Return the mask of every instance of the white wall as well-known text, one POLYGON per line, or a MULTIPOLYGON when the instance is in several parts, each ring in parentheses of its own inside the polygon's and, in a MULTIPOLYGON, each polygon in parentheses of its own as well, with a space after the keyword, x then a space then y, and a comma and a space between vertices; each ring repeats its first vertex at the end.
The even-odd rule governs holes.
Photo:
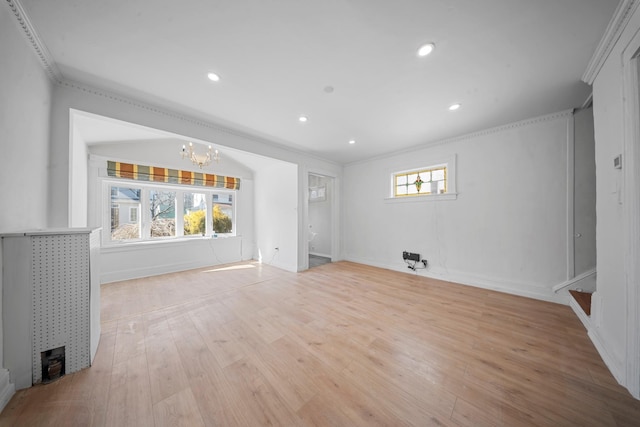
POLYGON ((8 8, 2 7, 0 11, 0 57, 4 59, 2 63, 2 79, 0 79, 0 101, 2 105, 0 112, 0 141, 2 141, 2 166, 0 170, 0 195, 3 203, 14 208, 0 210, 0 232, 5 232, 47 226, 47 174, 49 150, 50 110, 52 85, 33 52, 21 34, 14 19, 10 15, 8 8))
POLYGON ((272 165, 259 169, 255 175, 255 227, 257 254, 261 261, 290 271, 297 271, 299 255, 298 246, 299 215, 298 182, 298 165, 279 161, 274 161, 272 165))
MULTIPOLYGON (((88 149, 90 154, 104 157, 115 160, 129 161, 143 165, 148 165, 220 175, 238 177, 242 181, 246 179, 253 180, 253 170, 233 159, 225 149, 218 146, 221 150, 221 159, 219 163, 215 162, 201 170, 189 161, 181 159, 180 150, 183 142, 176 138, 164 139, 93 144, 88 149)), ((203 146, 197 150, 205 151, 207 146, 203 146)))
MULTIPOLYGON (((276 264, 292 271, 298 270, 306 254, 300 243, 303 233, 307 231, 304 227, 303 214, 305 208, 299 194, 306 186, 306 170, 317 170, 340 179, 342 175, 342 167, 338 165, 276 144, 260 138, 227 129, 195 116, 189 116, 158 106, 149 105, 130 98, 73 82, 64 82, 54 88, 52 115, 50 182, 49 225, 63 227, 68 225, 69 215, 70 143, 70 110, 77 110, 128 122, 202 141, 208 141, 233 149, 255 154, 262 158, 253 161, 247 166, 255 172, 255 191, 257 195, 258 177, 264 167, 267 182, 280 182, 277 174, 269 170, 271 164, 267 161, 263 167, 263 157, 284 161, 298 168, 297 175, 291 179, 287 176, 285 188, 292 189, 296 196, 286 203, 296 200, 292 208, 296 216, 291 220, 280 223, 287 229, 281 231, 281 237, 285 243, 281 253, 273 260, 278 260, 276 264), (289 242, 290 236, 295 236, 295 242, 289 242)), ((277 211, 281 206, 275 206, 277 198, 261 199, 261 204, 254 207, 256 212, 277 211)), ((255 242, 261 236, 265 239, 265 234, 258 235, 258 223, 254 221, 255 242)), ((264 251, 270 254, 272 243, 269 239, 264 251)), ((242 244, 242 253, 247 254, 247 245, 242 244)), ((268 262, 273 256, 262 257, 268 262)), ((339 224, 334 224, 335 230, 339 229, 339 224)), ((284 217, 289 217, 290 209, 284 217)), ((283 172, 291 170, 284 167, 283 172)), ((90 196, 89 205, 93 204, 90 196)))
MULTIPOLYGON (((593 124, 593 111, 591 107, 576 112, 574 116, 574 135, 575 139, 574 152, 575 163, 574 200, 575 264, 575 276, 596 268, 596 185, 595 162, 595 146, 593 124)), ((581 283, 582 289, 587 289, 585 283, 581 283)), ((595 291, 595 280, 592 287, 591 291, 595 291)))
MULTIPOLYGON (((47 227, 47 187, 50 125, 49 114, 51 99, 51 83, 30 46, 24 37, 8 7, 2 6, 0 10, 0 58, 2 58, 2 77, 0 81, 0 140, 2 148, 2 157, 0 171, 0 198, 5 209, 0 210, 0 233, 29 229, 42 228, 47 227)), ((2 279, 0 274, 0 366, 3 366, 2 359, 3 352, 1 295, 2 279)), ((0 389, 0 411, 12 395, 9 391, 0 389)), ((2 253, 0 245, 0 271, 2 271, 2 253)))
MULTIPOLYGON (((640 284, 627 281, 629 265, 638 265, 638 258, 628 260, 631 264, 625 264, 626 257, 638 255, 629 253, 628 239, 632 231, 625 228, 632 222, 638 223, 640 218, 626 218, 624 200, 637 202, 638 194, 625 194, 624 172, 632 166, 637 168, 637 159, 623 155, 623 169, 613 168, 613 159, 620 154, 625 154, 626 126, 633 126, 638 120, 636 110, 630 118, 628 109, 637 95, 630 86, 625 84, 625 68, 624 52, 640 29, 640 12, 637 8, 638 2, 622 1, 618 11, 634 10, 633 15, 625 16, 625 12, 618 16, 630 19, 619 34, 613 34, 612 50, 606 54, 606 59, 593 79, 593 106, 594 116, 597 193, 597 290, 592 299, 592 324, 590 335, 600 353, 618 381, 630 388, 636 397, 640 397, 640 352, 628 336, 635 334, 635 344, 640 340, 636 337, 640 328, 633 317, 639 310, 636 297, 639 291, 640 284)), ((627 144, 634 144, 637 152, 638 140, 629 140, 627 144)), ((640 183, 628 183, 633 185, 637 188, 640 183)), ((608 30, 617 30, 615 25, 608 30)))
POLYGON ((568 127, 572 122, 569 111, 487 131, 387 157, 348 165, 344 171, 345 237, 345 255, 347 259, 405 272, 409 271, 401 256, 403 250, 420 253, 429 263, 429 268, 420 274, 531 297, 556 301, 559 297, 552 292, 552 287, 567 280, 567 149, 568 127), (393 172, 428 166, 453 155, 457 155, 457 200, 416 200, 390 201, 390 179, 393 172))
MULTIPOLYGON (((254 212, 253 171, 235 161, 223 149, 221 162, 207 167, 206 172, 241 178, 241 187, 236 193, 236 236, 188 240, 179 242, 151 242, 103 247, 101 253, 101 283, 104 283, 185 270, 226 263, 236 262, 253 258, 252 249, 255 245, 254 232, 254 212)), ((92 226, 101 226, 101 217, 104 198, 100 177, 106 177, 106 159, 179 169, 199 171, 199 169, 178 155, 183 142, 176 139, 159 139, 153 140, 94 144, 88 148, 92 156, 89 188, 92 188, 89 215, 92 226)), ((85 144, 80 139, 77 143, 85 144)))
MULTIPOLYGON (((69 227, 87 227, 88 222, 88 152, 86 144, 79 133, 76 128, 72 125, 71 129, 72 141, 71 139, 70 176, 69 183, 70 187, 69 212, 70 217, 69 222, 69 227)), ((73 115, 70 119, 73 121, 73 115)))

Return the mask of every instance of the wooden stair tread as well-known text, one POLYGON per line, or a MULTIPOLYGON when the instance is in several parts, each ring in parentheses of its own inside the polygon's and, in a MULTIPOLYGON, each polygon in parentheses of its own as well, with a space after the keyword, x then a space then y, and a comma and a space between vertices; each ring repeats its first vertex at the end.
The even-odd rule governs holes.
POLYGON ((583 310, 587 316, 590 316, 591 304, 591 298, 592 294, 587 292, 583 292, 575 290, 569 290, 569 292, 583 310))

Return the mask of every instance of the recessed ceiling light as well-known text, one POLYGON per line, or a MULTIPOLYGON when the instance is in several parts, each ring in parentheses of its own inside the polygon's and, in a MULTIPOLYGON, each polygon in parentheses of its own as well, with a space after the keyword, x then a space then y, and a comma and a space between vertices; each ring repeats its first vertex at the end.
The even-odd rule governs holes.
POLYGON ((207 75, 208 78, 212 81, 216 82, 220 80, 220 78, 218 74, 211 72, 210 71, 207 75))
POLYGON ((352 139, 352 140, 347 141, 350 142, 348 143, 352 145, 356 143, 356 141, 352 139))
POLYGON ((435 48, 435 44, 433 43, 428 43, 423 45, 418 49, 417 54, 418 57, 424 57, 430 54, 435 48))
POLYGON ((308 117, 303 115, 301 115, 298 120, 303 123, 308 121, 308 117))
POLYGON ((453 111, 458 110, 461 106, 461 104, 459 103, 454 103, 447 108, 451 111, 453 111))

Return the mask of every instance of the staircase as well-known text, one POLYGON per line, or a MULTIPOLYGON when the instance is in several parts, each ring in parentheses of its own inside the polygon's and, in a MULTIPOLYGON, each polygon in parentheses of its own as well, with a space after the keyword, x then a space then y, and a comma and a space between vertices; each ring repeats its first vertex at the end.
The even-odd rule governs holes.
POLYGON ((591 316, 591 299, 592 293, 575 290, 569 290, 570 294, 578 304, 587 316, 591 316))
POLYGON ((591 329, 591 304, 592 294, 596 289, 596 279, 597 273, 595 268, 584 272, 568 280, 553 287, 553 291, 556 293, 569 291, 569 304, 570 306, 588 331, 591 329), (570 287, 574 289, 567 289, 570 287))

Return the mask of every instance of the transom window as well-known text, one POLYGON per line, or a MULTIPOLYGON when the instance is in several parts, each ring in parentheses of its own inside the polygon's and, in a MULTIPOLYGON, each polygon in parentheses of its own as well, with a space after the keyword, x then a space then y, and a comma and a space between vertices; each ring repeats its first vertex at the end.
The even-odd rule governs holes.
POLYGON ((399 197, 429 195, 442 194, 447 193, 447 165, 441 165, 417 170, 399 172, 393 174, 393 181, 394 197, 399 197))

